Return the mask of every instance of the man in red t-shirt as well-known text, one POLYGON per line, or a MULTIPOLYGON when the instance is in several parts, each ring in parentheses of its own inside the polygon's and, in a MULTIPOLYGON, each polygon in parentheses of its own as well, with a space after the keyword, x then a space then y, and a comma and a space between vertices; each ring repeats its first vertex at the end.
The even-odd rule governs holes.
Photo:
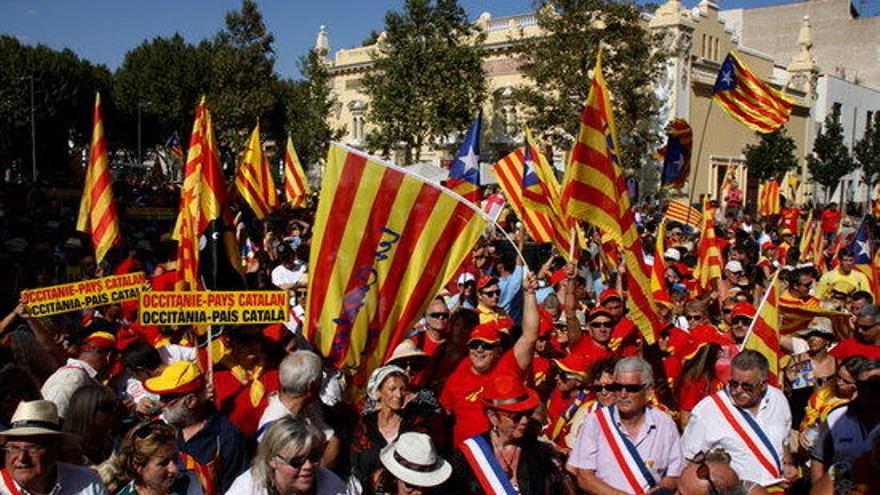
POLYGON ((838 211, 836 203, 833 202, 828 204, 825 210, 821 214, 820 218, 821 230, 827 241, 836 233, 843 214, 839 211, 838 211))
POLYGON ((794 202, 789 202, 780 212, 780 226, 789 228, 796 236, 799 231, 799 220, 801 213, 801 211, 794 202))
POLYGON ((524 309, 521 335, 511 349, 504 352, 501 346, 501 323, 506 319, 492 320, 481 323, 472 331, 468 344, 468 358, 462 361, 448 379, 441 393, 439 400, 444 409, 454 417, 453 432, 453 445, 457 445, 465 439, 488 430, 490 425, 483 411, 481 395, 490 377, 504 374, 508 375, 513 374, 523 381, 527 378, 527 370, 531 365, 534 348, 537 338, 539 317, 535 293, 537 283, 533 274, 528 274, 524 287, 524 309))
POLYGON ((841 342, 832 349, 829 353, 839 361, 841 361, 853 355, 858 355, 872 359, 880 359, 880 306, 872 304, 863 307, 859 312, 855 322, 856 331, 855 336, 847 339, 841 342))

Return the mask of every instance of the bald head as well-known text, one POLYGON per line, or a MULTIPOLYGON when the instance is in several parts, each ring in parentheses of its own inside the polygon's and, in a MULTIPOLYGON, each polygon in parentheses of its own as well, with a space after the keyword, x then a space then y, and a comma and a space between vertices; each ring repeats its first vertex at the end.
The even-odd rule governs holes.
MULTIPOLYGON (((742 487, 736 472, 728 465, 720 462, 708 461, 704 464, 709 468, 709 476, 715 486, 718 495, 745 495, 745 491, 742 487)), ((681 495, 711 495, 710 485, 708 481, 697 476, 698 464, 689 463, 682 473, 678 480, 677 485, 678 490, 681 495)))

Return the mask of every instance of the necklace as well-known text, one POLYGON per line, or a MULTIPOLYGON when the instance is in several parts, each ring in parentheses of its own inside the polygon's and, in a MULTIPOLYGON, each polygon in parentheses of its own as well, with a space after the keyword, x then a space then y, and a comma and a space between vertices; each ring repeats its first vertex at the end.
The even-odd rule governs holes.
POLYGON ((516 480, 516 470, 521 450, 519 446, 501 444, 494 432, 491 437, 494 453, 496 454, 496 458, 501 462, 503 468, 507 474, 512 480, 516 480), (508 456, 505 452, 505 450, 511 452, 508 456), (506 449, 506 447, 513 447, 510 449, 506 449))

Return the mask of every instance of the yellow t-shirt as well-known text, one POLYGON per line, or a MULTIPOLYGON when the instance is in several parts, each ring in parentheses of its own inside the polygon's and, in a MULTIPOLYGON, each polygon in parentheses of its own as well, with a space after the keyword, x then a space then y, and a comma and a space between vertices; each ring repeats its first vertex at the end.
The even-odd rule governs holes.
POLYGON ((845 276, 838 268, 827 272, 821 277, 816 287, 815 296, 820 299, 829 299, 833 284, 840 282, 845 282, 853 286, 857 291, 861 290, 871 292, 870 282, 865 274, 855 269, 851 270, 849 274, 845 276))

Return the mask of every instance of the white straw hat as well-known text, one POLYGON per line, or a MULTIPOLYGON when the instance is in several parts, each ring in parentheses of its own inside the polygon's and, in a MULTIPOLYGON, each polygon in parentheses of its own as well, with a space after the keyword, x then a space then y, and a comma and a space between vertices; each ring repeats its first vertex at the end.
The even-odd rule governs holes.
POLYGON ((0 432, 0 436, 8 437, 19 436, 52 435, 63 435, 61 428, 56 405, 52 401, 42 400, 20 401, 12 418, 10 428, 0 432))
POLYGON ((380 454, 380 460, 386 469, 397 478, 411 485, 422 487, 432 487, 442 484, 450 477, 452 470, 450 463, 437 455, 435 448, 429 436, 423 433, 413 432, 408 432, 400 435, 397 440, 383 448, 380 454))

